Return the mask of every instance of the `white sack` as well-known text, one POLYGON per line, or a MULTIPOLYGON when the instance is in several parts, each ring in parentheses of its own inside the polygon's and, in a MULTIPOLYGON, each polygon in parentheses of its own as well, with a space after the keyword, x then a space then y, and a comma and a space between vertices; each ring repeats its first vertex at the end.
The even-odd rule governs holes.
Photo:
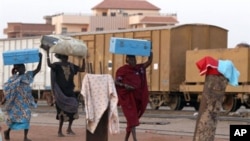
POLYGON ((71 56, 73 56, 86 57, 87 53, 87 45, 82 41, 69 36, 55 35, 47 35, 45 36, 50 36, 54 38, 58 38, 58 41, 54 44, 56 45, 51 46, 50 51, 50 52, 55 53, 71 56))

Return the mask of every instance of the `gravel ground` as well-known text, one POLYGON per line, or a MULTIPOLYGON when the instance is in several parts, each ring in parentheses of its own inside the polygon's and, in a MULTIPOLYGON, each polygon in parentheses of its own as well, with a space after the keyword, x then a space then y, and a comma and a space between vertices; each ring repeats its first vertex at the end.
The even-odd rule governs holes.
MULTIPOLYGON (((195 119, 181 118, 173 118, 175 117, 167 118, 157 118, 141 117, 141 125, 137 127, 137 135, 138 141, 192 141, 192 138, 196 122, 195 119)), ((64 137, 57 137, 58 122, 55 118, 55 112, 54 107, 50 107, 45 105, 38 107, 38 110, 33 110, 33 116, 31 120, 31 126, 28 137, 34 141, 69 141, 67 140, 76 141, 86 141, 86 131, 85 116, 82 111, 79 119, 74 121, 73 125, 73 129, 76 135, 66 135, 66 129, 68 124, 66 122, 64 125, 63 130, 66 136, 64 137)), ((229 126, 232 124, 246 124, 245 122, 233 121, 219 121, 217 127, 216 132, 215 141, 229 141, 229 126)), ((124 141, 126 123, 124 117, 120 115, 120 127, 121 133, 113 135, 109 134, 108 137, 109 141, 124 141)), ((11 131, 11 141, 23 141, 23 131, 11 131)), ((3 138, 3 130, 7 130, 7 126, 3 123, 1 123, 2 129, 1 133, 3 138)), ((132 141, 132 138, 129 139, 132 141)))
MULTIPOLYGON (((155 120, 159 121, 159 119, 150 119, 142 118, 142 123, 137 129, 137 135, 138 141, 192 141, 192 134, 195 121, 187 119, 167 119, 159 122, 162 123, 158 125, 152 124, 155 120)), ((31 127, 29 133, 29 138, 33 141, 69 141, 67 140, 76 141, 86 141, 86 135, 85 120, 84 115, 80 115, 80 118, 73 123, 73 129, 76 135, 66 135, 67 122, 63 128, 66 137, 57 137, 58 122, 55 118, 55 113, 35 113, 31 121, 31 127)), ((113 135, 109 134, 109 141, 123 141, 125 134, 125 122, 122 116, 120 120, 120 127, 121 133, 113 135)), ((11 141, 23 141, 23 131, 11 131, 11 141)), ((229 141, 228 137, 216 137, 216 141, 229 141)), ((3 131, 7 129, 5 124, 2 124, 3 131)), ((223 128, 220 124, 220 130, 223 130, 223 128)), ((129 140, 132 141, 132 138, 129 140)))

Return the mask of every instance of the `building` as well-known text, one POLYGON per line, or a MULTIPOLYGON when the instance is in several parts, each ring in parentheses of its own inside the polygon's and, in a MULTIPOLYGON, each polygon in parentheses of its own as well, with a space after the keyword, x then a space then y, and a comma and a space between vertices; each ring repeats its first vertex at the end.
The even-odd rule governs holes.
POLYGON ((104 0, 92 8, 92 15, 82 14, 74 14, 62 13, 50 16, 50 19, 49 19, 56 28, 55 31, 56 34, 75 33, 80 32, 92 32, 108 30, 117 30, 137 28, 143 28, 157 26, 163 26, 174 25, 178 23, 177 19, 177 15, 172 13, 168 14, 162 14, 158 11, 161 9, 157 7, 145 0, 104 0))
POLYGON ((28 37, 33 36, 39 36, 48 34, 52 34, 54 30, 54 25, 48 24, 43 24, 25 23, 8 23, 8 27, 4 29, 4 34, 8 35, 7 36, 7 38, 28 37))
MULTIPOLYGON (((176 14, 160 14, 160 8, 157 7, 153 5, 145 0, 104 0, 104 1, 92 8, 92 10, 95 16, 94 18, 96 19, 100 17, 115 18, 122 17, 128 19, 126 23, 126 25, 122 25, 122 26, 117 28, 142 28, 156 26, 174 25, 178 23, 177 19, 176 14)), ((104 23, 92 22, 96 24, 94 27, 102 26, 105 27, 109 24, 109 20, 107 20, 107 23, 104 23)), ((92 30, 94 29, 93 27, 92 30)))
POLYGON ((24 35, 22 30, 16 27, 16 30, 13 30, 13 24, 9 23, 7 28, 4 33, 8 35, 8 37, 16 37, 36 35, 33 33, 41 33, 42 30, 44 34, 52 34, 50 33, 59 34, 75 33, 84 32, 92 32, 108 30, 118 30, 138 28, 142 28, 158 26, 163 26, 174 25, 178 23, 177 19, 177 15, 172 13, 168 14, 161 14, 159 8, 145 0, 104 0, 92 8, 92 14, 77 14, 61 13, 44 17, 47 23, 42 25, 49 25, 53 26, 53 31, 50 27, 50 31, 44 27, 35 27, 31 24, 20 24, 24 27, 25 25, 27 30, 24 35), (30 33, 27 32, 30 31, 30 33))

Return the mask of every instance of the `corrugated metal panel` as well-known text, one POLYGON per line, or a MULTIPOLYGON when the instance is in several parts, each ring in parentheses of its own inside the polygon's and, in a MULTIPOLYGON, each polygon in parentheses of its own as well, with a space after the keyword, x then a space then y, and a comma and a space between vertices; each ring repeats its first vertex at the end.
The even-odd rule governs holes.
MULTIPOLYGON (((32 85, 32 89, 35 90, 42 90, 46 89, 50 87, 50 70, 47 66, 46 59, 46 55, 44 51, 38 47, 40 47, 40 37, 34 37, 32 38, 26 38, 10 39, 0 40, 0 51, 2 52, 10 50, 20 49, 31 48, 39 48, 40 51, 43 55, 42 66, 41 70, 36 76, 32 85)), ((6 82, 11 75, 11 70, 13 67, 12 65, 8 65, 4 66, 2 61, 1 60, 0 65, 1 66, 0 73, 1 80, 0 85, 0 89, 2 89, 3 83, 6 82)), ((28 63, 30 64, 26 64, 26 70, 33 70, 37 67, 38 63, 28 63)))
POLYGON ((111 30, 116 30, 121 29, 125 28, 123 29, 129 28, 128 17, 102 17, 94 16, 90 18, 91 22, 92 23, 94 23, 90 25, 90 31, 96 31, 96 28, 100 28, 105 27, 105 29, 102 29, 106 31, 111 30))

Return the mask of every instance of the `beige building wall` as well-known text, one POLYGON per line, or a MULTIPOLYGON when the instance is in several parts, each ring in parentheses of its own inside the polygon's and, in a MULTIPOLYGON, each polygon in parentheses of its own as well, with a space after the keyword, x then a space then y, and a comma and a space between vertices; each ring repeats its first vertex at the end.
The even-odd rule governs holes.
MULTIPOLYGON (((73 24, 63 24, 62 26, 62 30, 63 28, 68 30, 67 31, 67 32, 64 33, 75 33, 84 32, 88 31, 88 25, 86 25, 80 24, 82 25, 75 24, 77 25, 73 24)), ((63 31, 61 30, 62 35, 63 33, 63 31)))
POLYGON ((62 27, 61 24, 62 26, 61 20, 62 22, 62 16, 55 16, 53 17, 52 18, 52 25, 56 26, 55 27, 55 32, 54 30, 55 34, 60 34, 61 32, 62 27))
POLYGON ((89 15, 85 15, 79 14, 80 15, 68 14, 61 14, 52 17, 52 25, 55 25, 55 34, 61 34, 65 32, 69 33, 80 32, 86 31, 88 30, 88 26, 90 22, 90 17, 89 15))
POLYGON ((144 17, 146 16, 134 15, 136 16, 130 16, 129 20, 129 24, 136 24, 140 23, 140 20, 144 17))
POLYGON ((159 17, 157 16, 162 17, 168 16, 175 17, 172 15, 164 15, 160 14, 158 10, 133 10, 113 9, 100 9, 96 10, 92 10, 93 15, 81 14, 65 14, 63 13, 52 16, 52 23, 55 27, 55 34, 73 33, 80 32, 91 31, 89 32, 96 31, 115 30, 119 30, 131 28, 142 28, 154 26, 160 26, 158 22, 157 24, 146 25, 150 23, 141 23, 141 19, 145 17, 146 16, 159 17))
POLYGON ((107 30, 120 29, 124 29, 129 28, 129 25, 128 20, 129 22, 128 18, 130 17, 119 17, 103 16, 105 17, 97 16, 92 16, 90 22, 91 23, 89 29, 91 31, 98 31, 97 29, 98 27, 98 29, 103 28, 103 30, 107 30))

